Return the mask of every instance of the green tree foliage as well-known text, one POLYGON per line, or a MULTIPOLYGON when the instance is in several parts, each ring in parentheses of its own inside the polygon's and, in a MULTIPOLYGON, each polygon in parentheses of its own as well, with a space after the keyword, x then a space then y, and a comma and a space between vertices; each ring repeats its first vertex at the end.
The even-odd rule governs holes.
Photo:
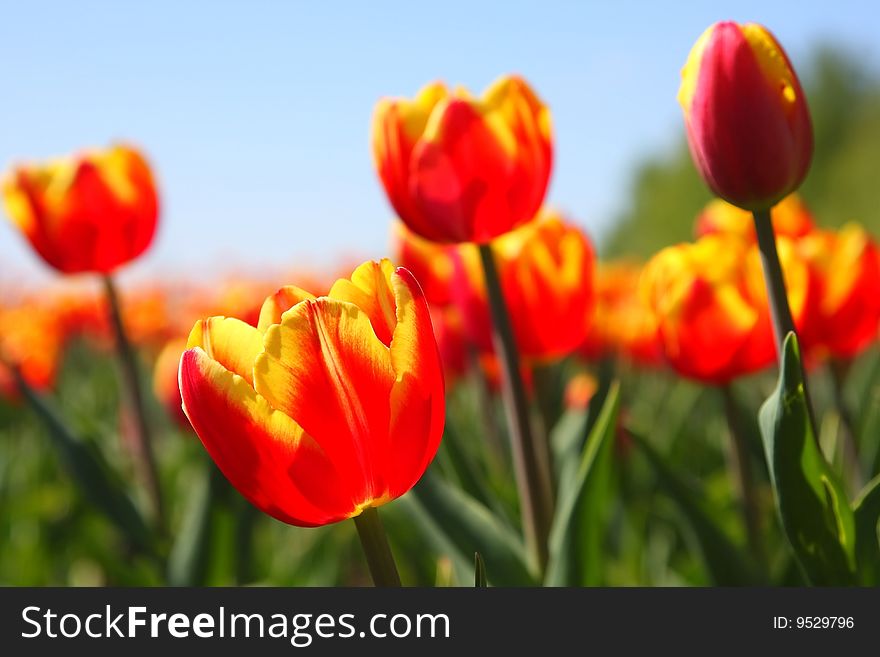
MULTIPOLYGON (((818 223, 826 227, 839 226, 848 221, 859 221, 875 235, 880 234, 880 204, 877 199, 877 189, 880 184, 880 78, 876 71, 869 71, 853 55, 833 47, 819 47, 803 75, 814 125, 815 147, 813 164, 801 192, 814 213, 818 223)), ((683 134, 682 139, 671 153, 650 157, 636 168, 629 205, 618 218, 602 246, 604 254, 610 256, 628 255, 646 258, 664 246, 691 239, 694 217, 711 196, 692 164, 683 134)))

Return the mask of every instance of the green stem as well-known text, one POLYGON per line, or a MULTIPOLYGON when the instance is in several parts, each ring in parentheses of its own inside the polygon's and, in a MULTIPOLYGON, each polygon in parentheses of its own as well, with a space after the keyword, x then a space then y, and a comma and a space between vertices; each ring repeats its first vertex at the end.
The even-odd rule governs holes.
POLYGON ((103 278, 105 292, 109 307, 111 322, 115 338, 124 386, 134 413, 136 447, 138 462, 152 502, 159 527, 163 529, 165 525, 164 508, 156 461, 152 446, 145 404, 138 369, 136 355, 126 332, 122 318, 119 298, 115 284, 110 274, 106 274, 103 278))
POLYGON ((759 567, 764 571, 766 564, 766 557, 761 536, 760 507, 751 465, 751 457, 740 414, 730 386, 725 384, 721 389, 732 448, 731 452, 735 473, 734 477, 739 487, 748 543, 751 551, 759 567))
POLYGON ((354 520, 374 584, 378 587, 401 587, 401 582, 387 538, 376 508, 368 507, 360 514, 354 517, 354 520))
MULTIPOLYGON (((778 255, 775 236, 772 223, 770 210, 754 211, 753 216, 765 283, 767 291, 778 357, 781 358, 785 338, 790 333, 797 334, 792 317, 787 295, 785 281, 778 255)), ((818 428, 809 391, 806 374, 801 363, 802 379, 804 383, 804 394, 809 418, 813 431, 814 439, 818 442, 818 428)))
POLYGON ((489 306, 493 322, 493 341, 502 369, 502 390, 508 422, 524 532, 527 545, 540 571, 544 571, 548 558, 548 538, 552 521, 553 507, 549 460, 534 439, 531 423, 528 400, 522 379, 518 353, 492 250, 490 244, 480 244, 479 248, 485 279, 489 306))

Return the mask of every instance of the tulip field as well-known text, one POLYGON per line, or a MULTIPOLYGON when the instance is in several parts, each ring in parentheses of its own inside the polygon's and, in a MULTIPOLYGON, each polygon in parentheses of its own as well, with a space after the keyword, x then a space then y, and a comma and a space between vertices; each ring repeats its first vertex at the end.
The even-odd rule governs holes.
POLYGON ((574 218, 545 202, 556 159, 553 98, 542 95, 541 80, 504 74, 480 92, 432 81, 404 99, 377 90, 361 147, 371 149, 375 183, 387 199, 388 251, 376 259, 340 256, 325 262, 215 277, 197 276, 124 283, 118 274, 149 250, 164 216, 162 178, 144 141, 99 145, 43 162, 23 153, 2 173, 2 210, 34 257, 53 271, 50 284, 0 279, 0 586, 879 586, 880 575, 880 248, 872 228, 855 216, 831 225, 809 203, 810 168, 827 136, 815 130, 807 95, 782 43, 762 24, 721 21, 697 37, 683 66, 677 96, 694 174, 709 201, 688 220, 690 239, 668 239, 648 254, 607 249, 574 218))

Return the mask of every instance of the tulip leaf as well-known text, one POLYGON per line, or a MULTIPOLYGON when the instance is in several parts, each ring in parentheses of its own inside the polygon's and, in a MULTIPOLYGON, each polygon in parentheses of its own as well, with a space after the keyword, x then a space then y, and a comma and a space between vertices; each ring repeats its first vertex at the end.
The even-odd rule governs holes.
POLYGON ((876 475, 872 481, 868 483, 854 504, 853 509, 855 519, 856 539, 855 549, 858 567, 857 571, 861 584, 875 586, 880 585, 880 475, 876 475))
POLYGON ((223 483, 223 476, 213 463, 208 460, 206 470, 189 496, 189 502, 177 535, 172 545, 168 560, 168 583, 172 586, 193 586, 204 585, 208 569, 209 553, 211 544, 210 537, 212 526, 212 520, 217 490, 223 483))
POLYGON ((708 573, 713 583, 719 586, 741 586, 755 583, 756 579, 741 551, 722 529, 716 523, 710 511, 706 509, 702 501, 705 497, 701 492, 685 481, 684 477, 643 437, 630 432, 630 436, 651 465, 657 477, 661 490, 670 497, 689 524, 700 549, 708 573))
POLYGON ((48 435, 64 466, 88 501, 99 510, 137 547, 147 553, 154 553, 156 547, 144 518, 127 494, 122 483, 112 470, 100 451, 93 444, 83 440, 72 433, 49 402, 26 385, 21 385, 22 392, 33 410, 48 430, 48 435))
MULTIPOLYGON (((429 513, 425 507, 417 498, 415 494, 411 491, 388 506, 389 511, 393 510, 395 514, 399 512, 411 534, 410 538, 418 537, 439 557, 448 559, 453 569, 455 584, 461 586, 469 582, 473 575, 473 567, 465 555, 454 543, 429 513)), ((403 529, 395 531, 389 526, 389 536, 396 539, 403 534, 403 529)), ((390 513, 385 515, 385 520, 391 522, 396 517, 390 513)), ((415 549, 425 549, 421 546, 417 545, 415 549)))
MULTIPOLYGON (((578 469, 560 491, 558 504, 551 531, 549 543, 550 556, 545 584, 551 586, 595 586, 601 584, 602 570, 601 561, 609 501, 609 489, 612 461, 612 450, 619 404, 619 387, 616 383, 610 388, 603 407, 580 453, 578 469)), ((587 425, 585 413, 581 426, 587 425)), ((561 438, 558 443, 566 443, 561 438)))
POLYGON ((783 528, 799 564, 810 582, 816 585, 846 585, 854 582, 855 558, 855 520, 840 480, 830 467, 819 449, 810 418, 805 394, 800 353, 796 336, 790 332, 784 342, 779 380, 776 389, 760 409, 759 421, 777 509, 783 528))
POLYGON ((487 577, 485 564, 479 552, 475 552, 474 586, 478 588, 484 588, 488 587, 487 577))
POLYGON ((524 545, 521 540, 506 523, 493 514, 489 509, 463 491, 450 485, 430 469, 413 490, 417 499, 459 552, 464 555, 479 551, 492 571, 495 584, 510 585, 531 585, 536 583, 534 575, 530 569, 524 545))

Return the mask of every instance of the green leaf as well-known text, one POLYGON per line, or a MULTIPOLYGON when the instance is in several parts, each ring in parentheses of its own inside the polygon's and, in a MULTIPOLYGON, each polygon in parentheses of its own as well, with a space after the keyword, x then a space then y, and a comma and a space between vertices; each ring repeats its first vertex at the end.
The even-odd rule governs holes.
POLYGON ((755 575, 749 567, 740 549, 715 522, 710 511, 706 509, 702 501, 706 496, 689 484, 645 438, 630 432, 632 439, 642 452, 655 471, 661 488, 676 504, 693 531, 700 548, 707 571, 714 584, 720 586, 741 586, 755 583, 755 575))
POLYGON ((878 524, 880 520, 880 475, 878 475, 866 485, 853 506, 855 522, 856 540, 855 552, 858 566, 857 570, 860 583, 864 585, 880 586, 880 528, 878 524))
POLYGON ((48 401, 27 386, 22 386, 22 391, 32 408, 48 430, 48 434, 64 466, 87 500, 100 511, 137 547, 149 554, 155 554, 156 547, 151 532, 139 511, 127 494, 121 481, 115 474, 100 452, 93 445, 72 434, 48 401))
POLYGON ((475 560, 474 577, 474 586, 478 588, 484 588, 488 587, 487 577, 485 564, 479 552, 475 552, 474 556, 475 560))
POLYGON ((549 586, 594 586, 600 584, 602 575, 601 560, 609 502, 609 488, 612 460, 612 449, 619 404, 619 387, 616 383, 610 388, 602 410, 582 450, 577 471, 569 484, 560 490, 559 501, 550 536, 549 545, 550 556, 545 584, 549 586))
POLYGON ((791 332, 785 339, 779 380, 775 391, 760 409, 759 421, 778 512, 784 530, 795 555, 809 581, 816 585, 847 585, 855 582, 855 520, 840 480, 827 463, 818 446, 810 419, 805 395, 801 361, 796 336, 791 332))
POLYGON ((168 583, 172 586, 195 586, 204 585, 208 567, 208 560, 211 544, 210 537, 212 525, 212 517, 217 490, 224 484, 223 476, 215 465, 208 460, 205 464, 205 471, 189 496, 189 502, 180 527, 171 549, 168 561, 168 583))
POLYGON ((494 582, 501 585, 534 585, 537 579, 530 568, 523 542, 509 527, 486 507, 462 491, 447 484, 441 477, 429 470, 413 490, 417 499, 461 554, 471 554, 475 551, 479 551, 491 568, 494 582))

